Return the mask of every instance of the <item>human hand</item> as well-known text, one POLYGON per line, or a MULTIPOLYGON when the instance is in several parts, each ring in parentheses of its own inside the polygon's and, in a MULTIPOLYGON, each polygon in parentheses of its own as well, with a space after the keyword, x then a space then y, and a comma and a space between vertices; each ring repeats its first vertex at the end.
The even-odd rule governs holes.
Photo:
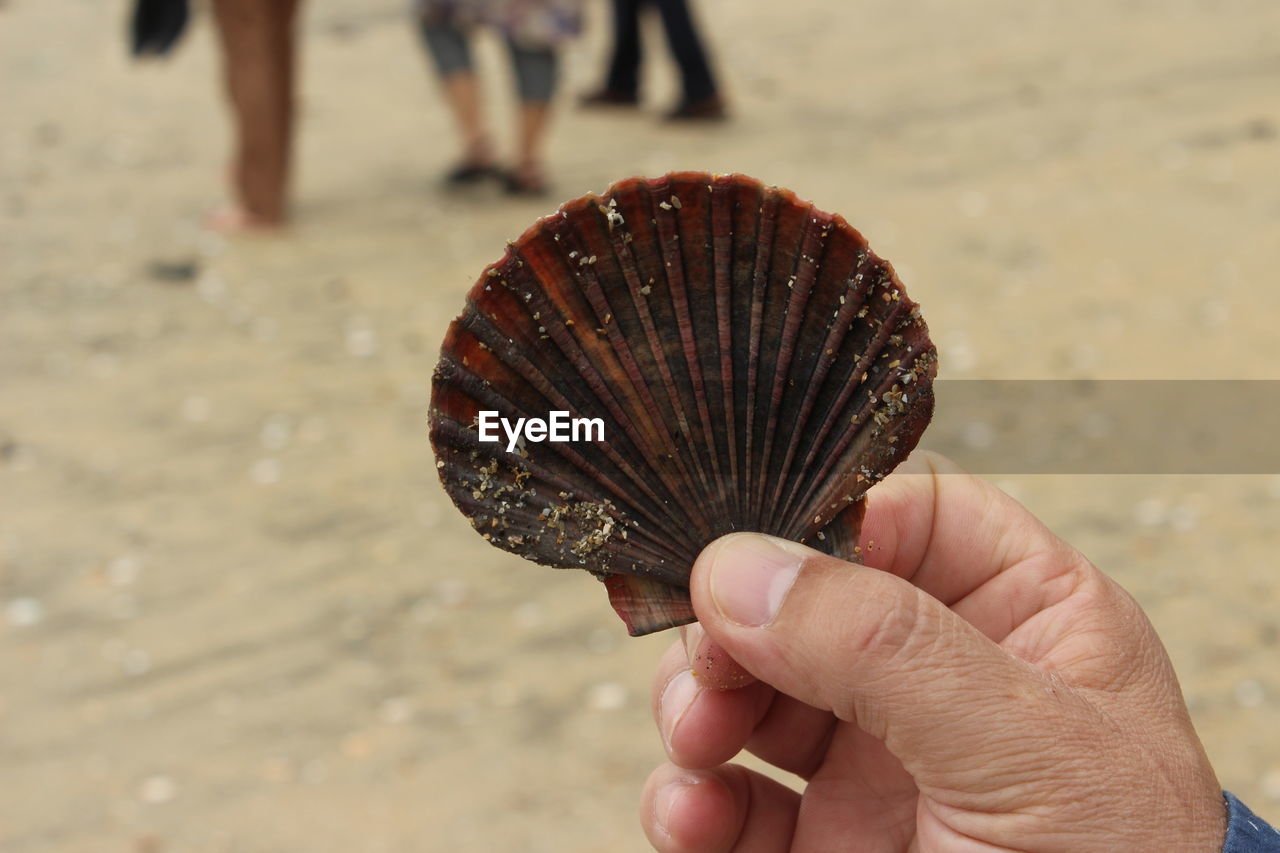
POLYGON ((662 853, 859 851, 929 853, 984 851, 1213 853, 1224 844, 1225 812, 1219 784, 1196 735, 1167 654, 1149 621, 1132 598, 1004 493, 935 455, 920 453, 871 491, 863 534, 865 567, 848 564, 800 545, 751 534, 725 536, 704 550, 693 570, 690 589, 701 624, 689 627, 662 660, 654 684, 654 712, 671 761, 651 774, 642 798, 641 819, 651 843, 662 853), (802 794, 728 760, 743 749, 805 780, 802 794))

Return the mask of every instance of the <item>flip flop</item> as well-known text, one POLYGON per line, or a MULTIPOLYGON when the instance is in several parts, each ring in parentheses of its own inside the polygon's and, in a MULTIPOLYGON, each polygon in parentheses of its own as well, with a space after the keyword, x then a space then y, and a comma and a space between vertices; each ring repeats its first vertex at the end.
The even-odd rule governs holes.
POLYGON ((488 179, 502 177, 501 171, 495 165, 465 162, 450 169, 444 176, 445 183, 450 186, 464 186, 476 184, 488 179))

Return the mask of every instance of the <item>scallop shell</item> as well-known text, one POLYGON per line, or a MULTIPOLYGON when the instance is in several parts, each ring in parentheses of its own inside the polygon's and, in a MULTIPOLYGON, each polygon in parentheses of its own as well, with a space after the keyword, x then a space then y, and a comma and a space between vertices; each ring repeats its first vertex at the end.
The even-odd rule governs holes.
POLYGON ((846 559, 855 559, 865 492, 912 450, 932 415, 936 353, 923 320, 892 270, 843 219, 745 176, 688 172, 620 181, 601 195, 585 195, 535 223, 478 280, 447 333, 433 383, 430 425, 439 473, 449 496, 488 542, 541 564, 585 569, 605 582, 612 604, 634 636, 695 620, 687 587, 692 564, 705 545, 730 531, 759 531, 802 542, 846 559), (603 425, 603 440, 540 441, 536 430, 512 445, 496 419, 548 419, 553 410, 603 425))

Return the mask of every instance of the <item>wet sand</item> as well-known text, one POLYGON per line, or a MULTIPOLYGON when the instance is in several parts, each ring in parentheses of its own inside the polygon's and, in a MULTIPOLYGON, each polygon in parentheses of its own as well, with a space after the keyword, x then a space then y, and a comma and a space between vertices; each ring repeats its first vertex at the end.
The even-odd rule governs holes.
MULTIPOLYGON (((1280 378, 1280 192, 1274 178, 1280 157, 1280 11, 1272 0, 1069 4, 703 0, 736 118, 722 127, 668 128, 655 121, 674 91, 657 38, 646 106, 639 114, 585 114, 563 102, 549 158, 556 198, 531 202, 442 195, 434 181, 454 158, 451 129, 399 3, 316 0, 308 12, 296 228, 280 240, 224 240, 201 231, 201 215, 217 201, 225 136, 209 22, 202 17, 173 61, 136 67, 123 56, 121 3, 9 0, 0 14, 0 624, 0 849, 8 851, 606 851, 647 849, 634 815, 641 782, 663 754, 648 714, 648 677, 669 636, 629 640, 591 578, 534 567, 481 542, 439 489, 424 427, 430 374, 444 328, 482 267, 553 203, 631 174, 695 168, 753 174, 845 215, 894 263, 936 334, 944 378, 1280 378)), ((1280 820, 1280 476, 1007 476, 1002 485, 1136 594, 1162 633, 1221 781, 1272 821, 1280 820)), ((595 7, 587 36, 566 59, 566 93, 590 88, 604 47, 604 9, 595 7)), ((484 46, 496 116, 506 116, 507 73, 500 50, 484 46)))

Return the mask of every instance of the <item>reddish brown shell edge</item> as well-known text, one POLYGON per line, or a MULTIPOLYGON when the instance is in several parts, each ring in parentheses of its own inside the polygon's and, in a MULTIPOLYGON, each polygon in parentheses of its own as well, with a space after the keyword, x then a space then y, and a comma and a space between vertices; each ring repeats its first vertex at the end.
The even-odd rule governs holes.
POLYGON ((446 335, 433 383, 430 426, 440 477, 452 500, 489 542, 538 563, 587 569, 605 582, 611 601, 633 635, 694 620, 687 589, 689 571, 700 548, 727 531, 756 530, 802 541, 846 559, 855 557, 865 492, 913 449, 932 414, 936 354, 923 320, 891 268, 846 221, 747 176, 681 172, 654 179, 632 178, 568 203, 532 224, 478 280, 446 335), (554 409, 604 420, 605 442, 527 443, 515 453, 479 440, 475 420, 481 409, 518 417, 554 409))

